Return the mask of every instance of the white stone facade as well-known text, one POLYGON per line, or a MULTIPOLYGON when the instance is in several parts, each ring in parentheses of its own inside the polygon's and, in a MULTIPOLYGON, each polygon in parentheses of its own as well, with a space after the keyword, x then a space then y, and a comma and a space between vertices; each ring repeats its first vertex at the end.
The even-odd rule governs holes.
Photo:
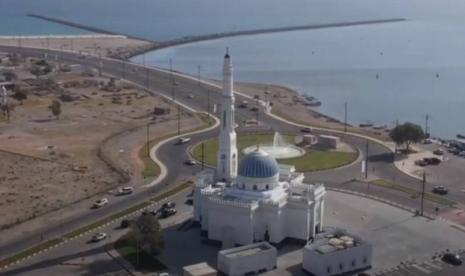
POLYGON ((325 187, 321 184, 312 185, 303 183, 303 174, 295 172, 294 166, 279 165, 274 158, 259 149, 246 155, 241 161, 238 168, 237 156, 236 135, 234 128, 234 97, 232 91, 232 69, 230 57, 227 53, 225 58, 223 86, 222 123, 219 138, 219 146, 216 173, 210 172, 205 172, 198 175, 194 191, 194 220, 200 223, 202 230, 206 232, 209 239, 223 242, 223 247, 228 248, 238 244, 245 245, 261 241, 268 241, 272 243, 279 243, 288 238, 307 241, 322 229, 323 221, 325 187))
POLYGON ((249 273, 254 273, 254 274, 275 269, 277 264, 277 250, 267 242, 262 242, 220 251, 219 251, 217 260, 218 260, 217 266, 220 271, 230 276, 234 276, 245 275, 249 273))

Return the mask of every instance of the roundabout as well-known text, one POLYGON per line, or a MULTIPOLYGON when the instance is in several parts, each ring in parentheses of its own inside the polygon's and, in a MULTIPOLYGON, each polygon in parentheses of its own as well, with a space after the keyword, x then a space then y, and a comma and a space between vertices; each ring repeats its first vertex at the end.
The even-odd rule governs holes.
MULTIPOLYGON (((294 165, 298 172, 304 172, 319 171, 337 168, 350 164, 358 158, 358 152, 354 151, 333 151, 314 149, 304 149, 293 144, 297 135, 283 134, 276 142, 276 133, 239 133, 237 136, 237 145, 239 153, 239 158, 248 153, 256 149, 258 144, 260 149, 267 152, 275 157, 280 164, 294 165)), ((212 138, 196 144, 190 150, 190 156, 200 162, 202 161, 202 142, 204 149, 203 159, 206 166, 216 167, 216 153, 218 149, 218 139, 212 138)))

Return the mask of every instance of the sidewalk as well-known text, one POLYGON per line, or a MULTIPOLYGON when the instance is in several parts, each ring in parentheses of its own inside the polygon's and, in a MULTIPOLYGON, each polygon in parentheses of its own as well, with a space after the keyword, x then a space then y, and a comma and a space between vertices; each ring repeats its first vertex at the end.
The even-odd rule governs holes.
POLYGON ((406 155, 397 153, 396 158, 393 165, 402 172, 414 178, 421 180, 424 170, 421 166, 416 165, 415 162, 424 158, 429 158, 434 157, 438 158, 442 160, 442 157, 434 155, 432 151, 425 150, 418 147, 412 146, 411 148, 417 152, 406 155))

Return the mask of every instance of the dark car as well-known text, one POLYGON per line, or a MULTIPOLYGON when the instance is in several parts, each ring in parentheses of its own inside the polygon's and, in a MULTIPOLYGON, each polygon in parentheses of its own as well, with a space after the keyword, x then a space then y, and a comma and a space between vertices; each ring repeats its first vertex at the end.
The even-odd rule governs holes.
POLYGON ((177 210, 173 208, 166 208, 168 209, 163 209, 161 212, 161 218, 167 218, 171 216, 176 214, 177 212, 177 210))
POLYGON ((173 208, 177 205, 176 204, 175 202, 165 202, 162 206, 161 208, 162 210, 167 209, 173 208))
POLYGON ((122 228, 122 229, 126 228, 130 226, 130 221, 126 219, 123 219, 120 224, 120 228, 122 228))
POLYGON ((437 149, 433 151, 433 154, 438 155, 443 155, 444 153, 445 152, 441 149, 437 149))
POLYGON ((443 186, 435 186, 432 191, 437 194, 444 195, 448 193, 448 190, 443 186))
POLYGON ((311 133, 312 132, 312 128, 302 128, 300 131, 303 133, 311 133))
POLYGON ((447 253, 443 255, 442 260, 443 261, 450 264, 455 265, 461 265, 462 263, 462 261, 460 255, 452 253, 447 253))
POLYGON ((425 160, 428 164, 433 165, 439 165, 442 161, 441 159, 434 157, 430 158, 425 158, 425 160))

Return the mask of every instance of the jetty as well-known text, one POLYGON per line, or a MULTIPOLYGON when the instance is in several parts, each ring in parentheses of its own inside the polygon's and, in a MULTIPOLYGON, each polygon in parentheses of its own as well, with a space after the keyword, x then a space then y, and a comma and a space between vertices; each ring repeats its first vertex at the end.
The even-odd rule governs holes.
POLYGON ((350 27, 355 26, 393 23, 407 21, 407 18, 391 18, 374 20, 356 21, 352 21, 332 23, 305 25, 271 28, 265 28, 248 30, 225 32, 201 35, 186 36, 175 39, 163 41, 156 41, 145 38, 135 36, 102 29, 65 20, 31 13, 28 16, 81 29, 97 33, 112 35, 123 35, 129 38, 147 41, 153 44, 149 47, 145 48, 138 52, 131 53, 131 55, 123 58, 130 58, 148 51, 151 51, 174 46, 202 41, 219 39, 229 37, 253 35, 275 33, 293 31, 318 29, 329 28, 350 27))

